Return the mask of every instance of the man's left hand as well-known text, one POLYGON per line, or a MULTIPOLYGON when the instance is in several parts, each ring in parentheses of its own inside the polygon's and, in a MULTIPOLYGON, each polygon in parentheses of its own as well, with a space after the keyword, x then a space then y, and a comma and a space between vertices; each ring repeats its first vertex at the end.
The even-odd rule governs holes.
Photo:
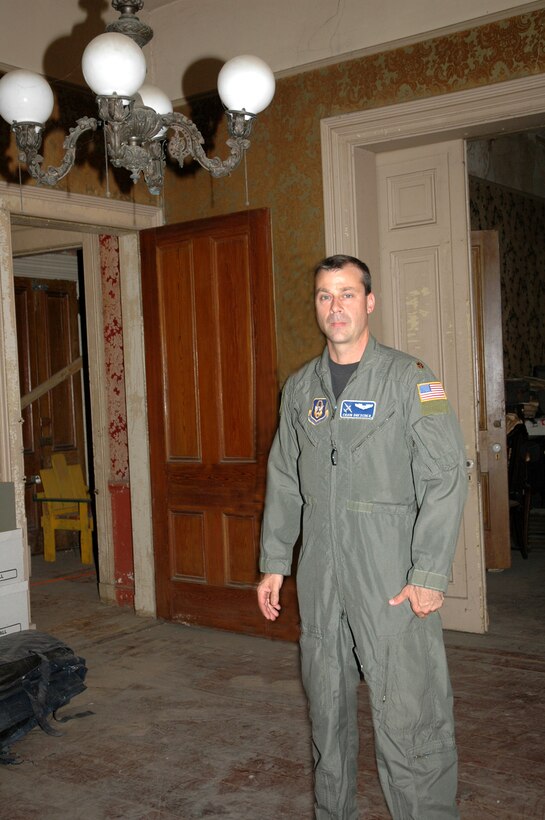
POLYGON ((439 591, 409 584, 404 587, 398 595, 388 601, 390 605, 396 606, 408 600, 415 615, 421 618, 425 618, 431 613, 438 610, 442 606, 444 599, 443 593, 439 591))

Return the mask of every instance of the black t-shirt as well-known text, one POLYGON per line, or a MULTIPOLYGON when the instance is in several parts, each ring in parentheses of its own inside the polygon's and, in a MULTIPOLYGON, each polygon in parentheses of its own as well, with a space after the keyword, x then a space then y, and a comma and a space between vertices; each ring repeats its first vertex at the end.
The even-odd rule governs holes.
POLYGON ((336 399, 338 399, 346 386, 350 377, 355 372, 360 362, 356 362, 347 364, 340 364, 335 362, 329 357, 329 364, 333 391, 336 399))

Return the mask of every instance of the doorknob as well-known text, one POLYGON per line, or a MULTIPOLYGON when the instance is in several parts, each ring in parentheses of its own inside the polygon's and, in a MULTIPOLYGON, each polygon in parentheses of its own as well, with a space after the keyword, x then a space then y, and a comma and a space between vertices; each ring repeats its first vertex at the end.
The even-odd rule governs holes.
POLYGON ((473 469, 474 465, 474 461, 471 459, 467 459, 466 462, 466 468, 470 470, 473 469))
POLYGON ((41 484, 41 478, 39 474, 35 475, 29 477, 23 476, 23 480, 27 485, 36 484, 41 484))
POLYGON ((492 451, 495 455, 495 458, 498 462, 500 459, 500 454, 502 451, 502 446, 501 444, 496 442, 491 447, 492 451))

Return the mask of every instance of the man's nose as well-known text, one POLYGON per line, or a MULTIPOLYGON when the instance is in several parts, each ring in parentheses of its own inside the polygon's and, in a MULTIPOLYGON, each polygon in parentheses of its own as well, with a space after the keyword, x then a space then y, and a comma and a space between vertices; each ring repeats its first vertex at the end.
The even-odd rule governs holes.
POLYGON ((341 309, 340 302, 340 298, 333 295, 331 300, 330 307, 330 312, 333 313, 339 312, 341 309))

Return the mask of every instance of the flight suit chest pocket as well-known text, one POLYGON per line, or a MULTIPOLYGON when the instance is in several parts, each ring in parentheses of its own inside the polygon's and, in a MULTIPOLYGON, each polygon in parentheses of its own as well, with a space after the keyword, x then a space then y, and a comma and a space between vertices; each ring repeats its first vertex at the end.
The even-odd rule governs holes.
POLYGON ((395 424, 397 413, 395 405, 394 404, 372 421, 351 421, 350 424, 360 424, 362 429, 358 430, 358 435, 355 436, 350 448, 352 459, 356 461, 363 456, 365 450, 369 445, 380 446, 383 441, 386 442, 391 439, 395 424))

